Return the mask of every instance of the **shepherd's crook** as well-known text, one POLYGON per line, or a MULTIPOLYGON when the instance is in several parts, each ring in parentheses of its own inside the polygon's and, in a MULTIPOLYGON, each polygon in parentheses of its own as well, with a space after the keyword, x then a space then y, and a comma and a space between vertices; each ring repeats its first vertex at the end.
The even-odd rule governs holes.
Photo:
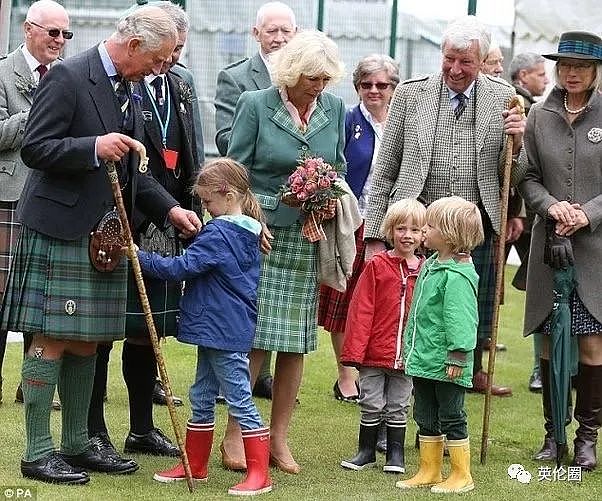
MULTIPOLYGON (((167 405, 177 443, 179 447, 189 492, 193 493, 194 488, 192 475, 182 436, 173 399, 173 395, 164 360, 159 343, 157 334, 138 258, 129 225, 124 205, 118 176, 114 161, 106 162, 108 174, 120 219, 132 266, 146 322, 149 332, 161 379, 165 390, 167 405)), ((148 162, 144 145, 137 141, 136 150, 140 156, 139 171, 145 172, 148 162)))
MULTIPOLYGON (((514 141, 512 135, 508 135, 506 146, 502 185, 500 214, 501 220, 498 242, 496 272, 495 292, 493 310, 492 330, 491 335, 487 374, 488 372, 483 418, 480 463, 485 465, 487 453, 491 399, 491 390, 495 365, 496 350, 499 316, 499 309, 503 287, 504 269, 506 257, 505 252, 505 239, 507 223, 507 215, 509 196, 514 141)), ((514 96, 508 104, 508 110, 517 107, 524 114, 523 102, 521 96, 514 96)))

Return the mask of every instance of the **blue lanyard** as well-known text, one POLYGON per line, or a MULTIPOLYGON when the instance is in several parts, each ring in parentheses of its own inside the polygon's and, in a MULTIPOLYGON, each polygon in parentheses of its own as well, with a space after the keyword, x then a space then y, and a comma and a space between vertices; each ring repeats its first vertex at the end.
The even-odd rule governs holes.
POLYGON ((164 123, 156 106, 155 101, 149 85, 147 81, 145 81, 145 85, 147 89, 153 109, 155 115, 159 123, 161 131, 161 135, 163 147, 166 148, 166 142, 168 126, 170 121, 171 110, 170 99, 170 92, 168 83, 166 79, 164 80, 165 86, 165 104, 167 107, 166 118, 164 123))

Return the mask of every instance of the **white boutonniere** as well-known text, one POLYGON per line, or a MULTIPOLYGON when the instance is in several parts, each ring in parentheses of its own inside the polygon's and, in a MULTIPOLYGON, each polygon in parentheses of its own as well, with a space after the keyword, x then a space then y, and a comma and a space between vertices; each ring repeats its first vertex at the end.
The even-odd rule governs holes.
POLYGON ((194 98, 191 86, 187 83, 183 81, 179 81, 178 86, 180 100, 182 103, 193 104, 194 98))
POLYGON ((20 75, 15 82, 15 86, 19 92, 27 96, 32 97, 38 85, 33 79, 26 77, 20 75))

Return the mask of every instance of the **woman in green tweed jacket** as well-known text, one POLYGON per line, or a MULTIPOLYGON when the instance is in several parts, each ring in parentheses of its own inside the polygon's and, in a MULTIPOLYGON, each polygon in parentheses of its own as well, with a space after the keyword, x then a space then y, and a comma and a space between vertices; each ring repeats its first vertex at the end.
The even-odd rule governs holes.
MULTIPOLYGON (((345 107, 342 99, 324 92, 324 87, 342 78, 343 70, 336 45, 321 32, 307 31, 299 34, 274 55, 272 70, 274 86, 263 90, 242 93, 237 106, 227 155, 244 164, 249 171, 252 188, 264 211, 268 227, 273 236, 271 253, 263 258, 258 295, 258 317, 254 348, 249 356, 253 384, 267 351, 278 352, 275 366, 271 420, 271 463, 287 473, 298 473, 300 468, 293 457, 287 443, 288 430, 302 376, 304 354, 316 350, 318 285, 317 280, 317 243, 311 243, 301 236, 302 215, 299 209, 281 204, 278 193, 303 156, 319 156, 332 165, 343 165, 345 107)), ((230 423, 222 449, 224 456, 232 454, 244 458, 238 435, 230 423)))

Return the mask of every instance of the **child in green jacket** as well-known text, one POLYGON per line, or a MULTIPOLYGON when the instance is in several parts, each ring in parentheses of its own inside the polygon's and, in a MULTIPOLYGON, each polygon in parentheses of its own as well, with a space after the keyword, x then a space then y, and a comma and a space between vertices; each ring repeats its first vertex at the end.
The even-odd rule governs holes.
POLYGON ((464 402, 466 388, 471 387, 473 361, 472 354, 475 347, 478 321, 477 301, 478 277, 470 256, 470 251, 484 240, 481 216, 476 205, 459 197, 446 197, 436 201, 427 208, 424 245, 436 252, 423 265, 416 284, 410 313, 404 334, 404 359, 406 374, 413 376, 414 390, 414 417, 419 428, 420 452, 420 467, 418 473, 408 480, 396 482, 397 487, 404 489, 427 486, 435 493, 457 493, 470 491, 475 487, 470 472, 470 451, 464 402), (445 435, 450 455, 451 471, 447 480, 442 481, 442 463, 445 435))

